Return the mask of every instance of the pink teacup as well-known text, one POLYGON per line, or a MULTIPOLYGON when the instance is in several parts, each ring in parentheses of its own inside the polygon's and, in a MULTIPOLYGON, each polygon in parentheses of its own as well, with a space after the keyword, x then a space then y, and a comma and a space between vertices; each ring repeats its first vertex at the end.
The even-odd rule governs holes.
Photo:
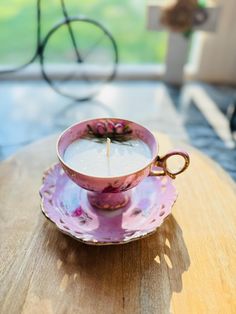
POLYGON ((91 204, 97 208, 111 210, 123 207, 129 202, 130 196, 130 190, 141 182, 146 176, 160 176, 167 175, 174 179, 179 174, 183 172, 189 165, 189 155, 183 151, 172 151, 161 157, 158 154, 158 142, 152 133, 144 127, 134 122, 122 119, 112 118, 103 118, 84 121, 71 126, 62 133, 59 138, 57 144, 57 154, 60 162, 65 172, 71 180, 81 187, 89 191, 88 198, 91 204), (89 134, 95 137, 116 139, 121 137, 128 139, 138 138, 144 142, 149 146, 152 156, 151 161, 147 163, 145 167, 135 172, 115 177, 97 177, 81 173, 69 166, 64 159, 64 154, 68 146, 75 140, 86 137, 89 134), (168 167, 168 163, 173 156, 181 156, 184 162, 181 168, 176 171, 171 171, 168 167))

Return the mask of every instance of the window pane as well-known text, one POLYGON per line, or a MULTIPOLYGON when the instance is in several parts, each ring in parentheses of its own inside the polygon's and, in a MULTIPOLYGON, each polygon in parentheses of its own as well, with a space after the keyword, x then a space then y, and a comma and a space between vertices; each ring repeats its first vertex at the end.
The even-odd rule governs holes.
POLYGON ((35 51, 36 41, 36 1, 28 0, 1 0, 0 3, 0 64, 12 64, 13 66, 17 66, 25 63, 31 59, 35 51))
MULTIPOLYGON (((74 16, 83 15, 96 20, 107 28, 111 33, 118 44, 120 63, 163 63, 165 58, 167 42, 167 34, 163 32, 151 32, 146 29, 146 0, 88 0, 84 1, 72 0, 64 0, 70 16, 74 16)), ((0 43, 5 43, 0 45, 0 63, 18 65, 28 61, 34 54, 36 43, 36 0, 1 0, 0 7, 0 17, 1 21, 0 34, 0 43)), ((60 0, 41 0, 42 22, 42 33, 43 38, 51 28, 59 21, 63 19, 61 8, 60 0)), ((55 37, 52 42, 56 46, 51 46, 51 51, 55 53, 55 57, 54 62, 63 62, 63 56, 68 56, 73 53, 68 50, 68 38, 61 37, 55 33, 55 37), (56 57, 57 51, 64 54, 56 57)), ((86 32, 80 38, 82 46, 86 46, 83 41, 86 41, 86 32)), ((104 50, 106 44, 104 42, 104 50)), ((88 36, 91 36, 90 32, 88 36)))

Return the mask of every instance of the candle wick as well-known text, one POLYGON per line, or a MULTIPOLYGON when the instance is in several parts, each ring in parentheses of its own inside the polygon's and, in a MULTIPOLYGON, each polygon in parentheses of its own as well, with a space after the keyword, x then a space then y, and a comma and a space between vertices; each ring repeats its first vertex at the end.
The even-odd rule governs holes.
POLYGON ((111 142, 110 138, 107 138, 106 147, 106 154, 107 158, 110 158, 110 148, 111 142))

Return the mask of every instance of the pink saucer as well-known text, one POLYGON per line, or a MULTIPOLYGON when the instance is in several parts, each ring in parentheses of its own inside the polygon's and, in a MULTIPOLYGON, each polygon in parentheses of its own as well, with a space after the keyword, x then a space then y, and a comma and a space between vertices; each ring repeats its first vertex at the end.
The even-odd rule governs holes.
POLYGON ((61 231, 78 240, 88 244, 101 245, 122 244, 139 239, 152 233, 161 225, 164 220, 171 212, 171 208, 177 197, 176 189, 172 183, 172 179, 168 177, 147 177, 137 186, 131 190, 132 195, 130 203, 124 208, 110 212, 96 209, 91 206, 87 199, 87 191, 83 189, 71 181, 65 173, 60 164, 56 164, 46 172, 43 180, 43 184, 40 189, 40 194, 42 199, 41 204, 42 211, 46 217, 50 219, 61 231))

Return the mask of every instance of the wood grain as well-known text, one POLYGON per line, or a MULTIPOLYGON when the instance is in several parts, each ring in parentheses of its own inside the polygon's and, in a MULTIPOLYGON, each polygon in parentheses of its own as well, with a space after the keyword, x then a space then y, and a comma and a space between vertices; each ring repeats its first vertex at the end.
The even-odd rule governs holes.
MULTIPOLYGON (((0 313, 41 313, 149 313, 236 313, 236 192, 235 185, 227 175, 214 163, 191 148, 191 165, 188 171, 176 179, 176 185, 179 192, 179 197, 173 209, 173 214, 164 223, 155 234, 142 240, 121 246, 99 247, 86 246, 61 233, 41 214, 38 191, 44 169, 56 161, 55 150, 55 136, 27 147, 0 165, 0 198, 1 202, 0 221, 1 231, 0 292, 1 300, 0 313)), ((159 135, 162 151, 166 151, 176 145, 165 136, 159 135)))

